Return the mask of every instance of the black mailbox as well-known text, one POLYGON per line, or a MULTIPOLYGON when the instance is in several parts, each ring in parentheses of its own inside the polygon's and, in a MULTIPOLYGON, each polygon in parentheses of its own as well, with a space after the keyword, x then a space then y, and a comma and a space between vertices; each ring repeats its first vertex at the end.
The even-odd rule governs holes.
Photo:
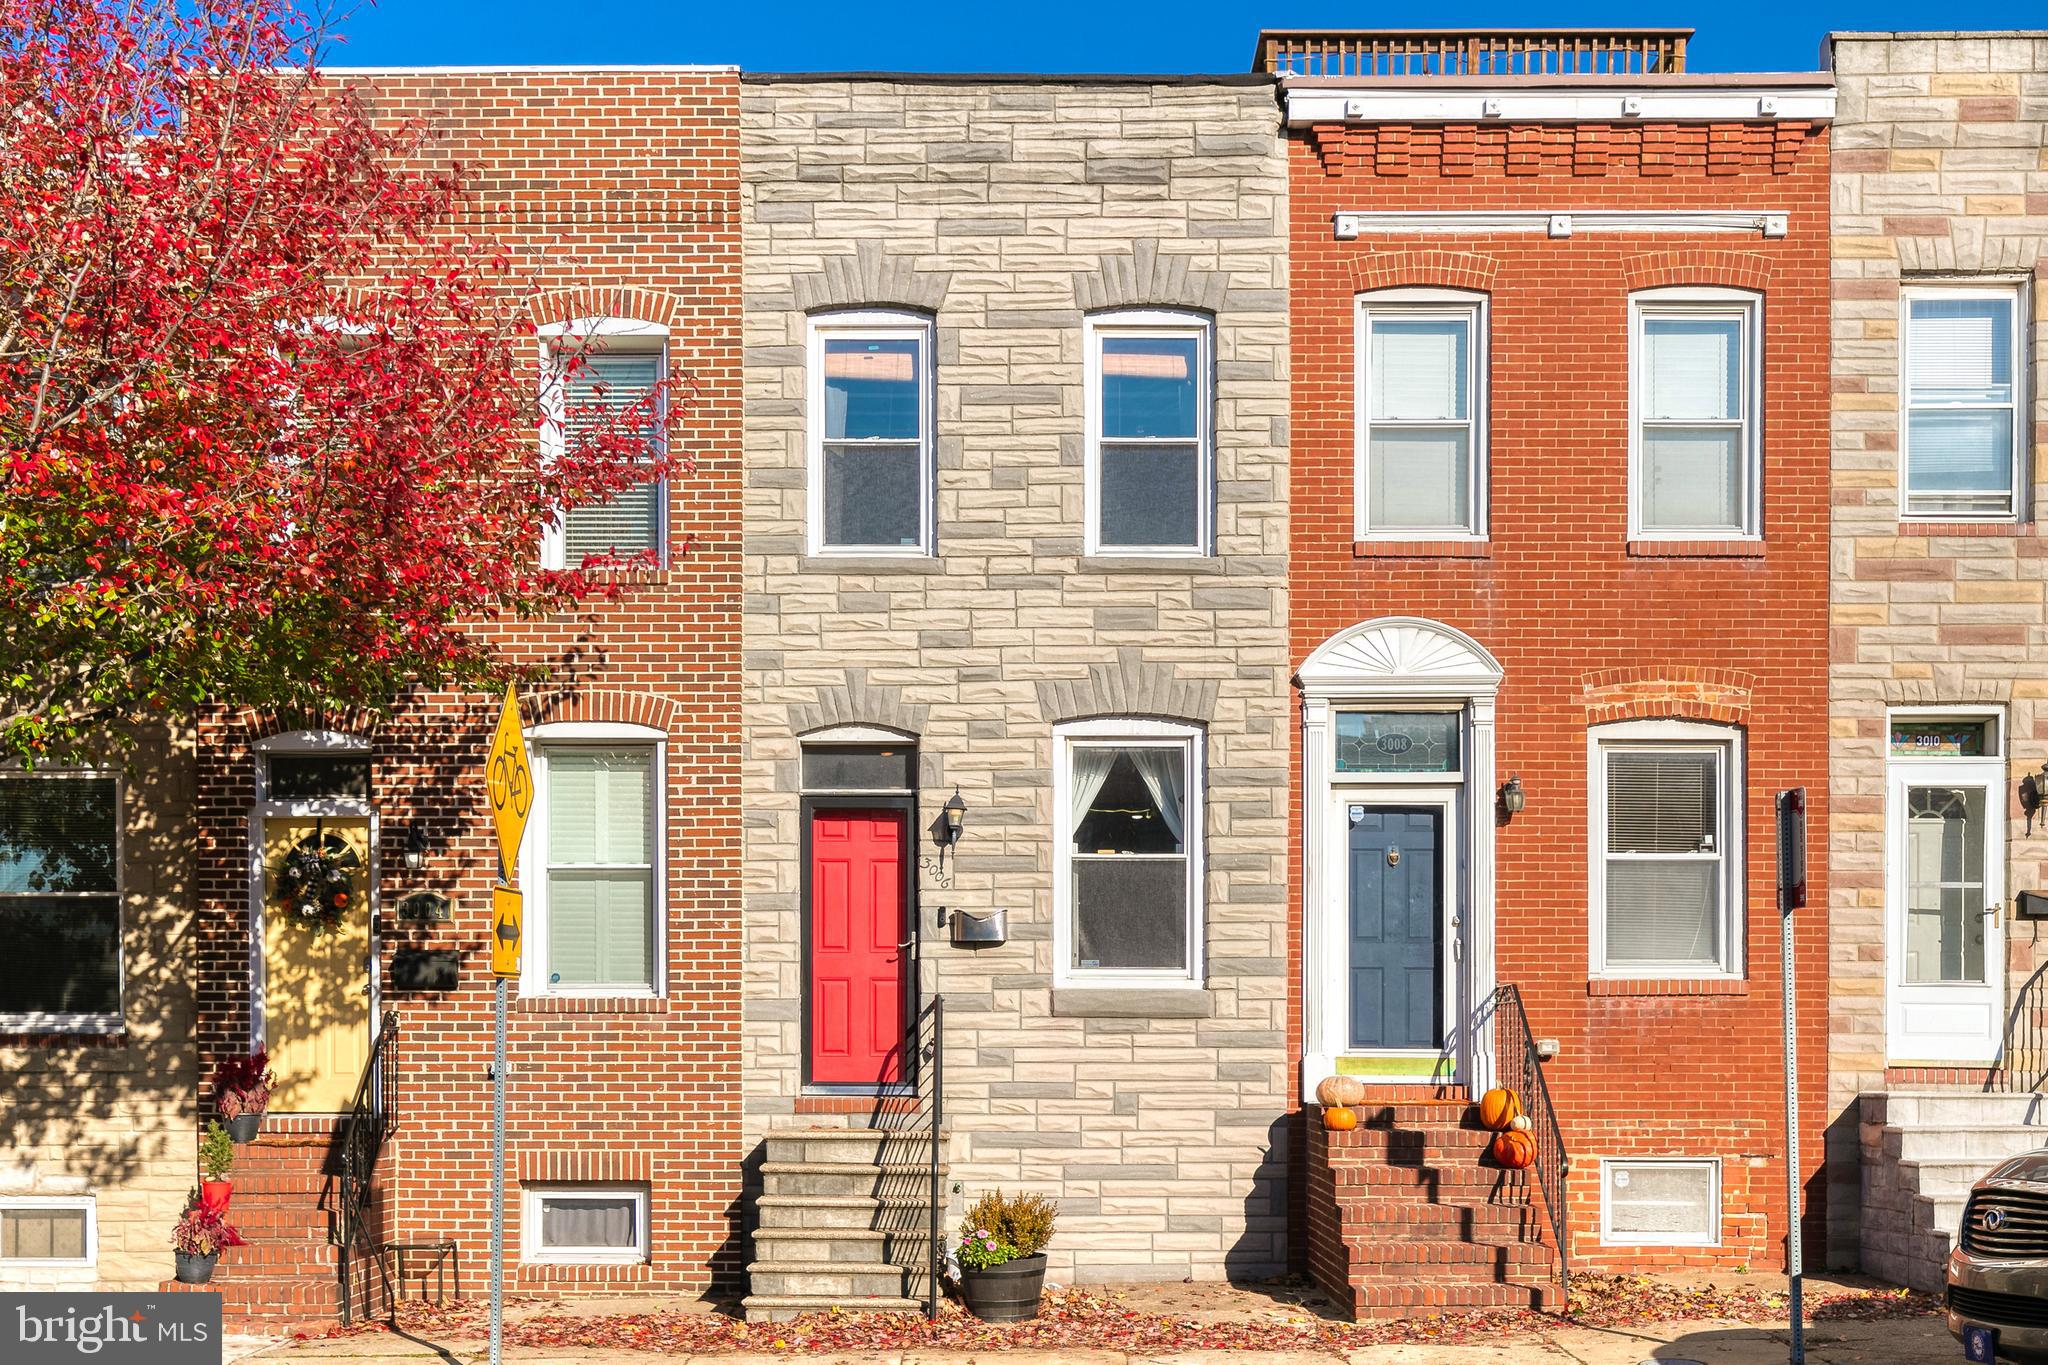
POLYGON ((2023 891, 2017 894, 2016 916, 2025 919, 2048 919, 2048 892, 2034 891, 2023 891))
POLYGON ((433 950, 401 949, 394 953, 391 964, 390 980, 393 991, 407 992, 452 991, 458 987, 460 971, 460 954, 453 950, 433 950))

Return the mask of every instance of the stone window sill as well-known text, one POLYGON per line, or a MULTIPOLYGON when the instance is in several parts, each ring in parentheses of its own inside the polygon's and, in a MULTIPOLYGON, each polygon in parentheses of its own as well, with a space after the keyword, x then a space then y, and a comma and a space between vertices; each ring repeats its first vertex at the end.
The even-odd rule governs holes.
POLYGON ((930 555, 907 556, 830 556, 805 555, 799 559, 799 571, 803 573, 877 575, 893 574, 912 575, 935 575, 944 573, 943 561, 930 555))
POLYGON ((1097 555, 1080 557, 1077 562, 1078 571, 1128 574, 1177 575, 1212 575, 1224 572, 1224 563, 1214 556, 1153 557, 1141 556, 1097 555))
POLYGON ((1351 549, 1355 558, 1453 558, 1484 559, 1492 557, 1490 541, 1480 540, 1451 539, 1447 540, 1355 540, 1351 549))
POLYGON ((1898 535, 1912 537, 1965 537, 1984 538, 2033 536, 2036 532, 2035 523, 2014 521, 1981 521, 1951 522, 1907 520, 1899 522, 1898 535))
POLYGON ((1751 989, 1746 978, 1721 977, 1699 978, 1612 978, 1594 977, 1587 980, 1587 995, 1594 997, 1648 997, 1727 996, 1746 997, 1751 989))
POLYGON ((1052 1016, 1057 1017, 1142 1019, 1185 1018, 1208 1018, 1214 1015, 1213 994, 1205 989, 1167 988, 1089 988, 1061 987, 1052 992, 1052 1016))
POLYGON ((1638 558, 1736 558, 1761 559, 1765 557, 1765 546, 1761 540, 1632 540, 1627 543, 1628 556, 1638 558))
POLYGON ((595 997, 542 995, 520 997, 511 1005, 514 1012, 540 1014, 617 1015, 664 1014, 670 1011, 667 999, 658 997, 595 997))

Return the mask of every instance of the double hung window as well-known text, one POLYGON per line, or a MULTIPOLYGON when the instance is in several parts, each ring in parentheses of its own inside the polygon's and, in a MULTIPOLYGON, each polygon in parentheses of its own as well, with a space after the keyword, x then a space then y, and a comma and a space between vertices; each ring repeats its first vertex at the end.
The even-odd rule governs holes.
POLYGON ((1729 290, 1654 290, 1632 297, 1632 458, 1631 537, 1720 539, 1754 537, 1760 533, 1761 481, 1759 303, 1755 295, 1729 290))
POLYGON ((1455 291, 1397 290, 1361 296, 1358 329, 1358 452, 1354 476, 1356 537, 1444 539, 1484 535, 1485 467, 1484 300, 1478 296, 1455 291))
POLYGON ((117 781, 113 776, 79 771, 0 774, 0 1019, 8 1028, 26 1031, 107 1031, 120 1027, 122 970, 117 781))
POLYGON ((2023 404, 2020 287, 1909 287, 1904 295, 1902 507, 1907 518, 1996 520, 2016 517, 2023 483, 2026 418, 2023 404))
POLYGON ((813 318, 810 334, 809 545, 814 554, 929 556, 933 545, 932 329, 929 320, 912 314, 852 313, 813 318))
POLYGON ((1203 316, 1175 312, 1129 311, 1092 316, 1086 322, 1087 370, 1088 552, 1103 554, 1197 556, 1209 553, 1212 475, 1211 325, 1203 316))

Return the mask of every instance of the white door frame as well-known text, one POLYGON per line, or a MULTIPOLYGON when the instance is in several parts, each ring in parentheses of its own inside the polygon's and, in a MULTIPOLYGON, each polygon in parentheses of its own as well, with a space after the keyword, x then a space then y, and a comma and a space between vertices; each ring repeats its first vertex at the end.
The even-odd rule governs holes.
MULTIPOLYGON (((1990 721, 1999 739, 1998 751, 1984 757, 1886 757, 1885 829, 1886 1055, 1889 1063, 1984 1067, 1995 1063, 2004 1035, 2006 956, 2004 926, 2006 890, 2006 765, 2003 756, 2004 717, 1989 713, 1944 708, 1915 712, 1929 718, 1941 716, 1990 721), (1984 982, 1917 984, 1904 980, 1906 956, 1906 793, 1912 787, 1980 788, 1985 791, 1984 908, 1984 982), (1913 1032, 1907 1013, 1917 1008, 1932 1012, 1949 1012, 1981 1021, 1981 1028, 1913 1032)), ((1887 750, 1893 716, 1905 714, 1895 710, 1886 719, 1887 750)))
POLYGON ((1455 628, 1420 618, 1387 616, 1343 630, 1317 648, 1296 672, 1303 702, 1302 1099, 1312 1102, 1316 1085, 1349 1053, 1348 835, 1344 807, 1354 803, 1419 804, 1432 786, 1441 794, 1454 779, 1436 773, 1361 782, 1337 777, 1335 713, 1343 708, 1456 710, 1461 717, 1463 818, 1455 812, 1446 831, 1445 869, 1462 869, 1462 895, 1447 897, 1446 909, 1461 921, 1460 933, 1446 935, 1446 950, 1455 956, 1446 981, 1447 1037, 1459 1080, 1476 1087, 1489 1083, 1494 1073, 1489 1023, 1494 985, 1494 825, 1489 816, 1495 785, 1495 701, 1504 670, 1482 646, 1455 628))

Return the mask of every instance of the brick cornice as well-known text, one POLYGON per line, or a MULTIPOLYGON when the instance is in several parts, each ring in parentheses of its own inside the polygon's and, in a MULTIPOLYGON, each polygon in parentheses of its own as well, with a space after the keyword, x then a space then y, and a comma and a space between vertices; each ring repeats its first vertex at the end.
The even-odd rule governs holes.
POLYGON ((1688 245, 1632 255, 1620 262, 1624 282, 1629 291, 1673 286, 1717 286, 1763 291, 1769 281, 1774 260, 1765 254, 1698 245, 1688 245))
POLYGON ((1499 265, 1495 258, 1481 253, 1434 248, 1411 248, 1374 252, 1354 258, 1347 263, 1349 285, 1354 293, 1397 287, 1438 287, 1490 291, 1499 265))
POLYGON ((1749 715, 1756 675, 1731 668, 1650 668, 1600 670, 1582 676, 1582 698, 1589 726, 1634 719, 1687 719, 1736 724, 1745 723, 1749 715))
POLYGON ((569 722, 632 724, 668 732, 672 727, 676 703, 672 698, 630 690, 579 690, 530 696, 524 699, 525 718, 530 725, 569 722))

